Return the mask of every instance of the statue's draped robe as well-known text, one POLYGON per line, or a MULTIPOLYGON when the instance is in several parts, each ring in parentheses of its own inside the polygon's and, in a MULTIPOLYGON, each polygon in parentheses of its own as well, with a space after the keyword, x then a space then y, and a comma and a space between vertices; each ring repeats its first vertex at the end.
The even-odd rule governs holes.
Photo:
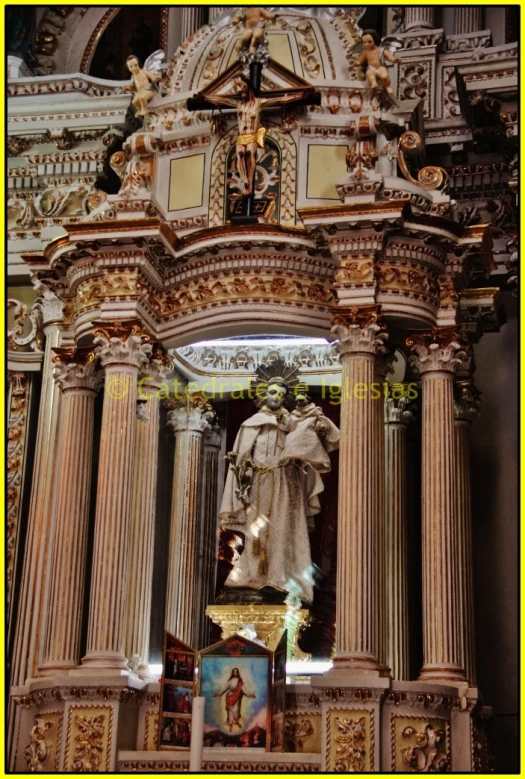
POLYGON ((237 467, 246 459, 252 459, 256 466, 249 493, 250 505, 245 509, 235 493, 237 482, 233 471, 229 468, 220 513, 221 522, 232 529, 241 531, 245 536, 245 548, 226 581, 226 585, 256 588, 268 586, 297 595, 304 601, 311 602, 313 598, 312 569, 308 529, 313 526, 313 517, 320 509, 318 496, 324 487, 319 473, 330 470, 329 458, 313 427, 317 416, 299 417, 282 410, 277 414, 262 409, 241 425, 233 450, 237 455, 237 467), (296 459, 303 461, 297 466, 296 459), (267 565, 260 566, 263 559, 267 565))

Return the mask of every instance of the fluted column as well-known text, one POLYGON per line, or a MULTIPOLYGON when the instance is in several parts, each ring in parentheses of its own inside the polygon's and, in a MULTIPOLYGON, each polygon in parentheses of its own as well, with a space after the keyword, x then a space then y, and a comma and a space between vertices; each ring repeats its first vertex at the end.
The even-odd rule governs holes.
POLYGON ((479 31, 482 27, 482 7, 478 5, 466 5, 464 6, 457 6, 453 8, 454 16, 454 35, 471 33, 479 31))
POLYGON ((454 422, 457 483, 457 533, 459 572, 458 586, 460 625, 460 663, 471 685, 476 686, 476 673, 474 603, 472 533, 471 487, 470 464, 470 429, 472 421, 479 412, 479 393, 472 380, 464 380, 456 383, 456 401, 454 405, 455 423, 454 422))
POLYGON ((57 349, 55 379, 61 390, 61 409, 57 444, 56 507, 56 527, 52 558, 52 575, 44 660, 39 669, 41 675, 50 675, 79 666, 80 637, 84 588, 92 463, 94 411, 94 400, 101 381, 101 371, 96 371, 95 348, 79 349, 57 349))
POLYGON ((195 616, 197 584, 196 579, 198 574, 196 569, 198 540, 197 536, 200 511, 202 488, 201 476, 202 434, 208 427, 213 414, 209 405, 202 397, 185 397, 169 414, 169 423, 175 434, 175 450, 169 550, 169 564, 166 603, 165 628, 182 641, 193 646, 196 640, 195 616))
POLYGON ((155 520, 156 510, 159 430, 159 398, 162 386, 167 383, 167 370, 160 355, 147 366, 138 383, 138 405, 135 426, 135 462, 133 482, 133 503, 130 533, 130 569, 127 604, 125 651, 126 658, 138 658, 138 674, 143 678, 148 677, 149 641, 152 589, 155 520))
POLYGON ((409 611, 408 574, 409 555, 408 546, 407 448, 406 437, 408 423, 414 418, 408 407, 410 400, 405 396, 398 399, 389 396, 385 403, 385 457, 386 479, 385 524, 386 532, 387 640, 387 664, 391 669, 393 680, 410 680, 410 634, 409 611))
POLYGON ((385 670, 390 670, 387 660, 387 590, 386 567, 386 522, 385 499, 385 445, 384 422, 384 407, 386 395, 385 384, 387 380, 387 375, 393 371, 391 366, 394 359, 394 352, 376 356, 374 368, 374 380, 382 397, 373 404, 374 447, 375 457, 374 471, 377 476, 377 489, 375 494, 377 523, 377 563, 376 568, 377 586, 377 645, 378 659, 385 670))
POLYGON ((434 6, 424 5, 423 6, 411 7, 405 7, 404 11, 405 15, 405 32, 413 31, 423 29, 434 29, 434 6))
POLYGON ((414 348, 411 363, 421 376, 422 384, 422 546, 423 568, 423 645, 424 663, 420 675, 420 680, 465 681, 465 673, 460 664, 459 638, 457 517, 456 474, 456 460, 455 456, 453 379, 455 370, 465 356, 457 340, 457 334, 442 327, 432 333, 410 338, 406 342, 414 348))
POLYGON ((129 544, 133 493, 137 384, 137 374, 147 361, 151 346, 139 332, 138 326, 107 325, 95 331, 95 341, 105 375, 104 403, 102 416, 95 526, 87 646, 87 652, 82 661, 83 666, 98 669, 127 669, 127 662, 123 652, 126 623, 126 606, 129 572, 129 544))
POLYGON ((204 6, 182 6, 182 12, 181 29, 182 41, 186 40, 191 35, 199 29, 205 24, 205 12, 206 10, 204 6))
POLYGON ((335 667, 343 669, 383 671, 379 655, 378 613, 380 606, 377 575, 381 552, 378 547, 379 533, 379 504, 376 495, 383 490, 378 466, 377 407, 382 413, 383 395, 373 392, 376 354, 386 351, 383 344, 388 335, 378 323, 378 311, 376 306, 336 314, 332 331, 342 362, 342 389, 338 516, 337 561, 336 642, 335 667))
POLYGON ((41 627, 45 619, 45 586, 50 568, 50 551, 53 539, 54 527, 52 507, 54 488, 54 476, 59 397, 59 389, 53 378, 53 368, 54 348, 59 346, 63 304, 52 291, 42 288, 36 307, 40 309, 46 341, 42 370, 42 380, 28 522, 24 559, 12 660, 11 682, 14 686, 24 684, 27 678, 35 677, 40 654, 43 650, 43 638, 41 627))
POLYGON ((228 6, 210 6, 208 9, 208 24, 213 25, 222 14, 227 10, 228 10, 228 6))
POLYGON ((215 592, 218 544, 219 484, 224 481, 224 475, 220 457, 221 448, 223 439, 219 425, 215 424, 203 433, 202 493, 203 497, 201 509, 202 527, 199 536, 198 567, 199 573, 198 577, 199 591, 197 599, 198 611, 196 615, 197 633, 197 648, 202 648, 210 644, 210 633, 212 622, 205 612, 207 606, 213 604, 215 597, 215 592))
MULTIPOLYGON (((42 367, 42 380, 31 489, 31 493, 21 583, 19 595, 12 656, 10 682, 12 686, 24 685, 27 679, 35 676, 44 641, 42 627, 46 618, 46 585, 50 570, 50 551, 53 539, 54 527, 52 507, 54 488, 55 453, 59 400, 59 390, 53 378, 53 349, 60 345, 63 304, 51 290, 38 283, 40 296, 33 307, 41 312, 42 330, 45 336, 45 349, 42 367)), ((10 767, 14 758, 14 746, 16 742, 20 711, 10 700, 8 746, 10 767)))

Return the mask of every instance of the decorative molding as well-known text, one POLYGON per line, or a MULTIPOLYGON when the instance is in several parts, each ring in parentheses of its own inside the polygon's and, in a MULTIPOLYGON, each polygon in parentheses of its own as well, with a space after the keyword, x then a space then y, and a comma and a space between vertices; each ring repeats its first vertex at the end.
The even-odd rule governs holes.
POLYGON ((446 719, 437 717, 427 718, 413 715, 393 714, 391 718, 391 771, 396 772, 424 773, 445 772, 450 770, 450 725, 446 719))
POLYGON ((28 419, 32 384, 31 375, 26 373, 8 371, 9 391, 7 458, 7 533, 6 556, 7 596, 7 615, 11 613, 15 567, 19 541, 18 535, 27 441, 28 425, 28 419))

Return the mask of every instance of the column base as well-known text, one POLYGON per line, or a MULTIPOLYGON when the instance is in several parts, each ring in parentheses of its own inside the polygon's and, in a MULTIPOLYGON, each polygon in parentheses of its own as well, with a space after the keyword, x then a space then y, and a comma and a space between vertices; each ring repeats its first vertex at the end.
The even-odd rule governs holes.
POLYGON ((83 670, 95 669, 99 672, 106 669, 111 671, 118 670, 123 670, 130 673, 127 659, 123 653, 119 652, 109 652, 106 650, 94 650, 87 653, 81 660, 81 666, 83 670))
POLYGON ((372 653, 348 653, 340 652, 335 655, 333 659, 333 671, 350 672, 363 672, 372 673, 379 677, 390 677, 390 669, 382 664, 372 653))
POLYGON ((70 671, 78 668, 77 664, 71 661, 49 661, 38 667, 38 675, 44 677, 50 677, 68 674, 70 671))
POLYGON ((448 682, 458 682, 468 684, 468 680, 464 671, 458 664, 425 664, 421 670, 417 681, 427 681, 447 683, 448 682))

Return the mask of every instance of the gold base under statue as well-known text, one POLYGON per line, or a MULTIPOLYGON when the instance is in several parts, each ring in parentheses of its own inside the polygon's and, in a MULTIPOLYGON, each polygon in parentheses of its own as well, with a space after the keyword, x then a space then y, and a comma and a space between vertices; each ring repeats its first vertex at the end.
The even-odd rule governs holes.
POLYGON ((245 605, 217 605, 209 606, 206 610, 206 615, 222 629, 222 640, 237 633, 240 628, 253 625, 258 638, 271 650, 275 650, 284 629, 288 629, 288 660, 301 661, 311 660, 311 655, 302 651, 298 645, 299 632, 301 628, 309 623, 310 618, 309 609, 292 608, 286 605, 262 605, 249 604, 245 605))

